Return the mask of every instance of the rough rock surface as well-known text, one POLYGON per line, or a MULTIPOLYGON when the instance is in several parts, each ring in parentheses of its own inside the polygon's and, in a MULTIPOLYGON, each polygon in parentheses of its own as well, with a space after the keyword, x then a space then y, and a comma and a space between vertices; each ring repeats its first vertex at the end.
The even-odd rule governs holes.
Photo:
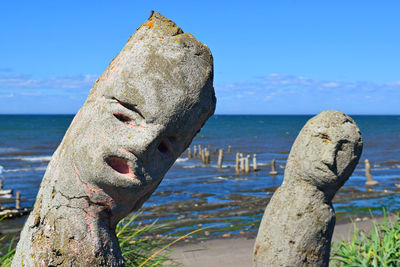
POLYGON ((73 120, 61 143, 54 154, 44 176, 34 207, 23 229, 12 266, 124 266, 123 261, 114 229, 119 220, 131 212, 138 209, 156 188, 177 157, 182 153, 205 122, 214 113, 216 101, 213 86, 213 58, 208 47, 199 42, 189 33, 185 33, 172 21, 155 12, 132 36, 126 45, 95 83, 85 103, 73 120))
POLYGON ((362 138, 359 129, 351 118, 338 111, 325 111, 310 119, 300 132, 293 145, 287 163, 283 183, 274 194, 265 211, 258 233, 254 249, 254 266, 328 266, 331 240, 335 223, 335 215, 331 201, 338 189, 342 186, 352 173, 361 155, 362 149, 362 138))

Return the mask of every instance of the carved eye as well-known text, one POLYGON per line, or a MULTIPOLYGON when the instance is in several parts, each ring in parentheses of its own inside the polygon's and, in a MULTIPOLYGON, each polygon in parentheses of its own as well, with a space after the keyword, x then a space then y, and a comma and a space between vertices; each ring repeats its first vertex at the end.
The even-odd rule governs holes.
POLYGON ((112 115, 120 121, 128 125, 129 126, 136 126, 136 121, 130 117, 130 116, 120 112, 116 112, 118 113, 115 113, 112 115))
POLYGON ((133 121, 133 119, 127 115, 123 113, 119 112, 115 113, 112 115, 122 122, 129 124, 129 122, 133 121))
POLYGON ((164 140, 159 144, 158 149, 159 151, 164 154, 165 152, 166 154, 169 150, 169 147, 165 140, 164 140))
POLYGON ((122 106, 127 109, 132 111, 136 113, 141 117, 144 119, 145 119, 142 113, 137 109, 135 104, 131 104, 126 102, 121 101, 114 97, 110 98, 114 100, 115 100, 122 106))

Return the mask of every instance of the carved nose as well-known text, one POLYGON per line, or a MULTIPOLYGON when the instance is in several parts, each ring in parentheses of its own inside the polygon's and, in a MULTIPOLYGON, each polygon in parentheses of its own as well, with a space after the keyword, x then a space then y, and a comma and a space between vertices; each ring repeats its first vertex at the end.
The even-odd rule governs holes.
POLYGON ((170 159, 173 155, 174 151, 173 150, 173 140, 171 141, 169 137, 165 136, 166 137, 160 137, 160 132, 157 128, 153 133, 148 132, 148 135, 146 139, 142 139, 142 143, 136 143, 135 145, 134 154, 139 158, 140 158, 143 163, 148 163, 156 159, 170 159))
POLYGON ((322 163, 326 165, 331 169, 333 169, 336 161, 336 146, 332 144, 331 144, 326 145, 326 146, 321 159, 322 163))

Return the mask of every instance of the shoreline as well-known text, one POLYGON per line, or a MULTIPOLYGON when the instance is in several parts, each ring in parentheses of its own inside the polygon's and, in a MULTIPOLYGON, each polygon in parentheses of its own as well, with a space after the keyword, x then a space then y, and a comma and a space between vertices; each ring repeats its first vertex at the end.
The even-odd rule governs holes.
MULTIPOLYGON (((183 266, 196 267, 200 267, 204 266, 211 267, 251 266, 252 266, 253 247, 255 242, 255 236, 251 237, 245 237, 236 236, 229 238, 219 238, 190 243, 179 243, 173 246, 169 250, 169 255, 173 261, 169 262, 166 266, 176 266, 177 263, 183 266)), ((365 231, 369 233, 374 221, 381 222, 384 220, 384 215, 379 216, 356 218, 353 223, 349 222, 336 224, 335 227, 332 239, 332 243, 342 240, 350 241, 354 232, 354 222, 358 229, 365 231)), ((387 215, 387 220, 393 221, 397 218, 393 215, 387 215)))
MULTIPOLYGON (((264 213, 265 208, 277 187, 267 187, 254 190, 245 190, 230 194, 223 199, 227 202, 208 202, 206 197, 211 194, 205 193, 194 193, 190 196, 194 199, 189 200, 169 202, 158 206, 142 207, 135 220, 135 225, 148 224, 157 221, 156 225, 164 225, 164 226, 152 232, 150 238, 162 236, 170 240, 188 233, 199 228, 207 228, 207 230, 200 232, 190 239, 190 243, 196 243, 196 239, 203 240, 210 240, 229 237, 245 237, 250 238, 255 236, 258 230, 258 226, 264 213), (263 197, 249 195, 255 192, 260 192, 266 195, 263 197)), ((336 195, 333 201, 335 203, 348 203, 355 200, 377 199, 399 194, 400 189, 384 190, 361 191, 354 187, 342 187, 336 195)), ((336 225, 345 224, 350 222, 358 217, 367 218, 372 211, 379 214, 374 216, 380 217, 379 213, 386 207, 383 203, 380 209, 369 207, 361 209, 336 210, 336 225)), ((27 216, 23 217, 3 220, 0 224, 0 235, 9 234, 13 235, 21 230, 27 216)), ((168 197, 171 192, 168 192, 162 196, 168 197)))

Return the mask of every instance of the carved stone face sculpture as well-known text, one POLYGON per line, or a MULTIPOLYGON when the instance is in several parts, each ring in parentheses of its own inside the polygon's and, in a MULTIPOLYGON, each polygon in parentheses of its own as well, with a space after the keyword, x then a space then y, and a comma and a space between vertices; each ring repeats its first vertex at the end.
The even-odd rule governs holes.
POLYGON ((45 173, 34 207, 22 231, 13 266, 33 266, 38 263, 44 266, 123 266, 123 260, 114 229, 119 220, 140 207, 156 188, 177 157, 182 153, 205 122, 214 113, 216 102, 213 85, 213 59, 208 47, 199 42, 189 33, 185 33, 170 20, 157 13, 152 13, 149 19, 137 29, 125 46, 95 83, 85 103, 75 117, 64 138, 54 154, 45 173))
POLYGON ((285 176, 282 186, 276 190, 265 211, 259 230, 255 244, 254 253, 254 266, 328 266, 331 240, 335 223, 335 215, 331 201, 337 191, 351 175, 361 155, 362 149, 362 139, 359 129, 353 120, 341 112, 329 110, 323 112, 309 120, 300 132, 292 146, 285 170, 285 176))
MULTIPOLYGON (((288 171, 295 174, 295 176, 310 182, 319 188, 325 190, 332 190, 332 186, 337 189, 345 183, 358 161, 362 148, 362 142, 361 135, 358 128, 352 119, 341 112, 333 111, 324 111, 319 115, 311 119, 305 126, 299 134, 293 146, 291 156, 292 160, 288 160, 288 171), (295 161, 292 159, 296 157, 295 161)), ((291 177, 289 174, 284 177, 291 177)))
POLYGON ((138 209, 157 187, 166 172, 189 144, 206 120, 214 111, 216 102, 212 86, 212 57, 208 48, 199 42, 189 33, 185 33, 171 21, 155 13, 149 22, 140 27, 120 53, 96 82, 86 102, 75 118, 63 142, 74 148, 71 156, 76 174, 93 192, 93 197, 100 202, 112 202, 106 198, 111 197, 118 205, 110 208, 113 214, 113 225, 129 212, 138 209), (101 189, 101 194, 96 193, 97 187, 101 189))

